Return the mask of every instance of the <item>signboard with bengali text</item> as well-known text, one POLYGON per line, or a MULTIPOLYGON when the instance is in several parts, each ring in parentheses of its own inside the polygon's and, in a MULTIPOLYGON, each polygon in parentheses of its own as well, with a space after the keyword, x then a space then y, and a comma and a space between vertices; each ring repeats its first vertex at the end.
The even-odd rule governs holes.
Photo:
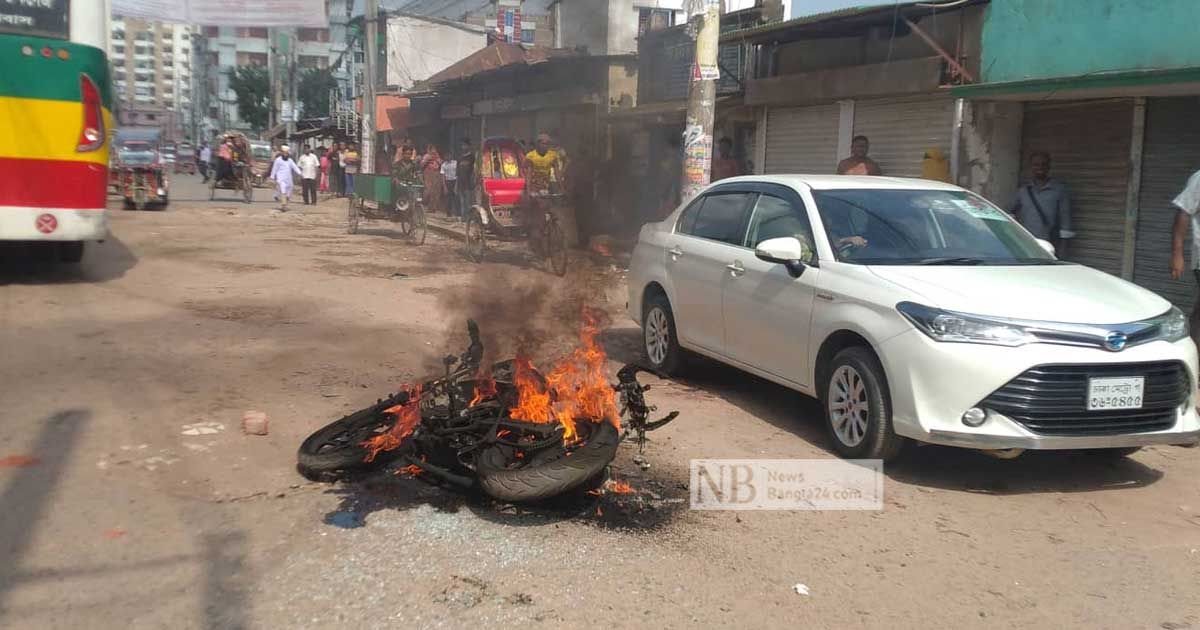
POLYGON ((328 26, 325 0, 113 0, 113 14, 117 16, 196 24, 206 26, 261 27, 306 27, 323 28, 328 26))
POLYGON ((65 39, 69 38, 69 0, 0 0, 0 33, 27 35, 65 39))

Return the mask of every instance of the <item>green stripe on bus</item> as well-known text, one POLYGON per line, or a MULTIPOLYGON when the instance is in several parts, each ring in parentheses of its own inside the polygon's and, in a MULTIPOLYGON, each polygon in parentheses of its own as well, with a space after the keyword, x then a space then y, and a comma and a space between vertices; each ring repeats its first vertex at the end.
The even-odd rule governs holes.
POLYGON ((99 89, 104 106, 112 110, 112 90, 106 54, 98 48, 58 40, 17 35, 0 35, 0 96, 24 98, 60 100, 79 102, 81 98, 79 75, 86 74, 91 77, 99 89), (68 60, 58 58, 59 49, 68 51, 68 60), (44 47, 51 48, 51 55, 48 59, 41 54, 44 47), (32 50, 32 55, 26 55, 21 49, 28 45, 32 50))

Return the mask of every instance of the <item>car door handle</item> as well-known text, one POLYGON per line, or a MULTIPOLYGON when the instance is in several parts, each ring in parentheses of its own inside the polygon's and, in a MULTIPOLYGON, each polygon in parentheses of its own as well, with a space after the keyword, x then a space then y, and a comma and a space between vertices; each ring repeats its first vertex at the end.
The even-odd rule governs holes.
POLYGON ((683 256, 684 252, 680 249, 677 246, 667 251, 673 261, 678 259, 683 256))
POLYGON ((726 266, 733 276, 736 277, 743 275, 745 273, 745 269, 740 261, 736 261, 726 266))

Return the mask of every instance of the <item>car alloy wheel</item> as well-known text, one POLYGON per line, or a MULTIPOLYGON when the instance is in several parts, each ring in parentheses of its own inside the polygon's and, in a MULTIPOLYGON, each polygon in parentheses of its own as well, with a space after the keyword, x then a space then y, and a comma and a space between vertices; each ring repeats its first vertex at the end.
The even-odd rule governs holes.
POLYGON ((837 439, 848 447, 855 447, 862 443, 866 436, 869 422, 870 407, 865 384, 859 372, 849 365, 843 365, 836 370, 830 381, 827 403, 829 416, 837 439))
POLYGON ((653 306, 648 313, 644 331, 646 352, 648 356, 654 365, 661 365, 666 361, 670 348, 670 329, 667 316, 661 307, 653 306))

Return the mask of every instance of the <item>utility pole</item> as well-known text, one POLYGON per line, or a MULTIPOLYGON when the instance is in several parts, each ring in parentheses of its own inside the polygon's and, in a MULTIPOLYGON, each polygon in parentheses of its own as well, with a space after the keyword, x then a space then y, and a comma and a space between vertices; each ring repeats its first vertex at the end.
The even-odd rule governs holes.
POLYGON ((288 34, 287 64, 289 85, 288 96, 290 117, 285 121, 287 125, 286 129, 288 144, 290 145, 296 130, 296 122, 298 117, 297 88, 297 57, 298 33, 297 29, 291 29, 288 34))
POLYGON ((376 80, 378 48, 378 0, 366 0, 365 19, 365 40, 363 101, 362 132, 360 173, 374 174, 374 151, 376 108, 376 80))
POLYGON ((713 147, 713 135, 718 68, 720 0, 691 0, 689 4, 689 18, 692 23, 689 28, 695 31, 695 59, 692 70, 683 143, 684 157, 680 191, 683 202, 692 199, 710 182, 713 147))

